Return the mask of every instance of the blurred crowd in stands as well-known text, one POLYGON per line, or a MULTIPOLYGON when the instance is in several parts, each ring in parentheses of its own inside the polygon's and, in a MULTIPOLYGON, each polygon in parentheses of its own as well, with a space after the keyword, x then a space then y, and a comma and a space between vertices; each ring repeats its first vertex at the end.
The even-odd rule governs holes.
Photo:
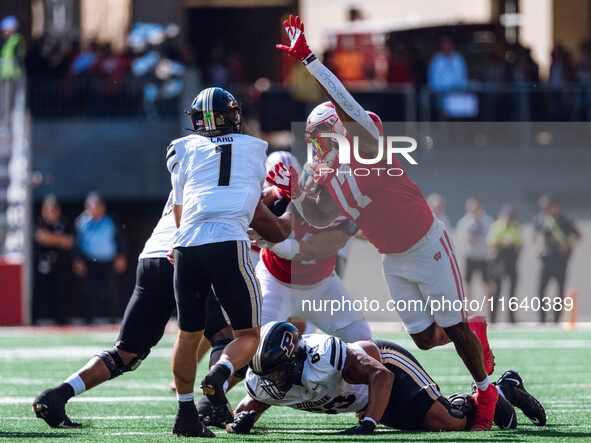
MULTIPOLYGON (((422 93, 430 94, 430 115, 417 116, 423 120, 437 119, 441 120, 474 119, 487 121, 514 120, 579 121, 591 119, 591 41, 582 42, 577 61, 565 47, 558 45, 553 49, 549 73, 542 75, 528 48, 499 41, 478 47, 478 54, 464 49, 475 42, 463 41, 469 33, 452 35, 450 26, 450 34, 425 35, 433 50, 419 56, 409 45, 407 36, 394 43, 396 36, 384 33, 380 44, 369 34, 335 35, 332 44, 323 55, 324 62, 352 91, 385 94, 391 91, 418 96, 422 93), (529 94, 528 112, 515 115, 516 99, 524 93, 529 94), (540 108, 549 108, 540 116, 540 108)), ((32 41, 25 54, 23 37, 10 37, 19 27, 14 16, 3 19, 2 66, 17 64, 26 68, 29 82, 29 102, 34 116, 93 115, 122 115, 143 113, 149 116, 174 115, 177 111, 176 101, 183 88, 183 78, 187 69, 199 69, 204 84, 232 87, 247 83, 254 84, 257 79, 248 77, 241 54, 220 45, 212 46, 209 55, 198 60, 191 45, 179 41, 180 27, 175 24, 136 23, 130 31, 125 52, 114 52, 110 44, 92 41, 83 45, 78 41, 49 41, 42 38, 32 41)), ((297 64, 282 59, 275 86, 288 89, 293 102, 312 102, 318 100, 319 92, 310 87, 310 80, 297 64)))

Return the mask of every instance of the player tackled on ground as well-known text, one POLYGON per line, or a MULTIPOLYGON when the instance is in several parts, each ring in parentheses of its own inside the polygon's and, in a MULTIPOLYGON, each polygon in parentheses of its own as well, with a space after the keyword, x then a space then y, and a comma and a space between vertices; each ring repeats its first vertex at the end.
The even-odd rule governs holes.
MULTIPOLYGON (((395 343, 383 340, 362 341, 347 345, 334 336, 308 335, 302 337, 294 326, 286 322, 273 322, 262 327, 260 344, 247 372, 245 382, 248 395, 238 405, 234 422, 225 428, 232 433, 249 433, 257 419, 271 406, 286 406, 311 412, 331 414, 354 412, 361 421, 358 425, 345 430, 344 434, 372 434, 378 423, 393 428, 404 430, 461 431, 470 427, 474 419, 475 409, 473 397, 469 394, 456 394, 447 398, 441 394, 438 387, 410 352, 395 343)), ((517 424, 515 411, 512 404, 522 408, 523 412, 538 425, 544 425, 546 418, 543 406, 525 390, 521 379, 515 371, 508 371, 495 383, 503 395, 497 399, 494 416, 495 423, 503 429, 515 428, 517 424)))

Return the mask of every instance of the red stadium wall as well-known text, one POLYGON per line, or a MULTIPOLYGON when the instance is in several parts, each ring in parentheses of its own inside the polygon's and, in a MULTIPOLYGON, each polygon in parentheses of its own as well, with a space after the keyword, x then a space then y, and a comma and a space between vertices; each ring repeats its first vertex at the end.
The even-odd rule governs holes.
POLYGON ((21 325, 23 320, 22 273, 22 265, 7 263, 0 259, 0 326, 21 325))

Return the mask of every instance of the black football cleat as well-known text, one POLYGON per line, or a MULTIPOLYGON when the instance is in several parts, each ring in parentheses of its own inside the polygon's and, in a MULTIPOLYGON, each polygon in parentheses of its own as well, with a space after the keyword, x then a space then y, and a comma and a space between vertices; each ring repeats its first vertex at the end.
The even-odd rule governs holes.
POLYGON ((225 427, 218 418, 211 404, 206 396, 202 396, 196 405, 199 418, 205 426, 212 426, 220 428, 225 429, 225 427))
POLYGON ((517 425, 517 417, 516 412, 512 404, 506 399, 501 395, 499 395, 495 409, 494 419, 493 420, 496 425, 502 430, 515 429, 517 425))
POLYGON ((172 429, 172 434, 177 436, 194 437, 215 437, 214 433, 206 427, 205 427, 196 414, 176 414, 172 429))
POLYGON ((500 387, 507 400, 514 406, 518 408, 537 426, 544 426, 547 420, 545 410, 541 403, 535 398, 527 392, 524 386, 523 381, 518 372, 513 370, 509 370, 504 372, 495 384, 500 387))
POLYGON ((215 376, 220 374, 213 371, 208 373, 201 382, 200 387, 203 393, 208 399, 214 410, 216 416, 219 421, 224 427, 233 421, 233 412, 225 393, 223 387, 226 380, 223 377, 215 376))
POLYGON ((65 410, 65 406, 68 401, 64 398, 52 388, 50 388, 42 392, 33 402, 32 409, 36 416, 44 420, 50 427, 66 429, 83 427, 81 423, 73 422, 67 416, 65 410))

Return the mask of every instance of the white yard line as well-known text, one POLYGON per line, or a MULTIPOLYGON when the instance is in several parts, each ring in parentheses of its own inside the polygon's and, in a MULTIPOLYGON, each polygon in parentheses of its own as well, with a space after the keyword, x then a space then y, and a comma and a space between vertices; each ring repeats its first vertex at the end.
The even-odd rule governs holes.
MULTIPOLYGON (((57 346, 53 347, 23 347, 16 349, 0 349, 0 361, 33 360, 55 359, 58 356, 60 360, 76 360, 84 358, 90 358, 96 354, 102 352, 102 348, 93 346, 57 346)), ((591 349, 591 340, 575 339, 571 340, 531 339, 491 339, 491 347, 496 350, 507 349, 515 351, 519 350, 548 349, 591 349)), ((150 354, 149 359, 160 358, 170 359, 172 350, 171 348, 155 348, 150 354)), ((448 346, 431 349, 429 352, 452 352, 454 347, 448 346)), ((406 340, 400 340, 398 343, 413 350, 414 344, 406 340)))
MULTIPOLYGON (((132 396, 110 397, 88 397, 83 396, 72 398, 69 403, 75 402, 86 403, 91 403, 95 402, 100 403, 113 403, 136 402, 176 402, 175 396, 132 396)), ((30 404, 34 401, 34 397, 4 397, 0 399, 0 404, 30 404)))

